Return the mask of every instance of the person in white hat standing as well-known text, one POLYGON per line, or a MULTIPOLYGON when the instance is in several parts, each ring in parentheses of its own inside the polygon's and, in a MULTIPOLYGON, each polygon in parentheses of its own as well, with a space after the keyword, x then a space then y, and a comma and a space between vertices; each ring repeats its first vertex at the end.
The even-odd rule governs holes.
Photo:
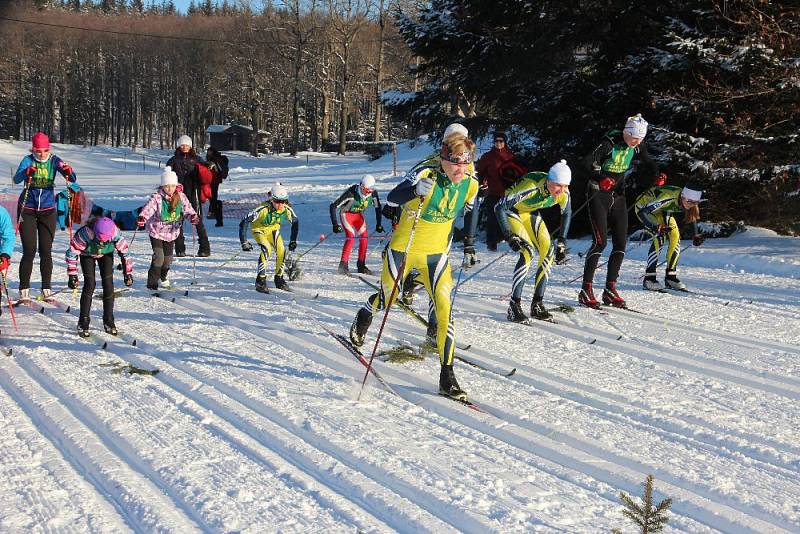
MULTIPOLYGON (((198 165, 206 165, 205 161, 198 155, 193 147, 192 139, 187 135, 181 135, 176 141, 177 147, 174 154, 166 163, 177 175, 178 183, 183 186, 183 192, 200 218, 199 222, 196 227, 199 244, 197 256, 206 257, 210 255, 210 246, 202 215, 202 205, 200 201, 200 181, 198 165)), ((186 255, 186 249, 182 224, 175 245, 175 256, 182 257, 186 255)))
POLYGON ((601 254, 607 244, 607 236, 610 230, 613 247, 608 260, 606 282, 602 297, 604 304, 623 308, 627 305, 616 289, 617 280, 626 249, 628 228, 628 209, 625 195, 626 175, 635 156, 639 158, 641 174, 655 179, 659 174, 657 165, 649 156, 644 140, 648 127, 647 121, 639 114, 628 118, 623 130, 613 130, 607 133, 600 145, 583 160, 590 174, 587 190, 587 199, 593 242, 586 255, 582 288, 578 296, 579 304, 598 309, 600 305, 593 292, 593 278, 601 254))
POLYGON ((189 200, 183 192, 183 186, 178 183, 178 176, 168 165, 163 171, 161 177, 161 185, 144 206, 137 219, 137 228, 147 227, 153 251, 151 262, 148 273, 147 288, 154 291, 169 287, 168 274, 173 258, 173 249, 182 227, 184 219, 188 218, 192 224, 199 224, 199 218, 189 200))
POLYGON ((376 221, 375 226, 375 233, 383 233, 382 219, 380 198, 375 186, 375 178, 368 174, 362 177, 359 183, 349 186, 329 207, 333 233, 340 233, 344 228, 345 236, 338 271, 341 274, 349 275, 349 260, 356 238, 359 242, 357 268, 359 273, 366 274, 372 274, 371 270, 365 264, 369 237, 364 212, 370 205, 374 203, 376 221))
POLYGON ((571 182, 571 170, 565 160, 561 160, 550 168, 548 172, 530 172, 522 176, 513 186, 506 190, 505 195, 496 205, 495 213, 505 239, 512 250, 519 252, 519 258, 513 273, 511 298, 507 314, 508 320, 516 322, 525 322, 528 318, 521 309, 521 297, 535 250, 538 254, 538 258, 533 297, 531 305, 531 317, 542 320, 551 320, 552 314, 546 310, 543 301, 549 271, 554 261, 554 249, 549 231, 539 212, 543 209, 558 205, 561 209, 562 216, 570 204, 569 186, 571 182))
POLYGON ((686 285, 677 278, 677 264, 681 253, 680 240, 680 231, 675 217, 683 214, 684 222, 692 225, 693 245, 700 246, 704 240, 697 227, 702 192, 696 187, 688 185, 682 188, 675 186, 655 186, 648 189, 637 198, 634 209, 638 218, 652 236, 652 240, 648 256, 643 287, 648 290, 659 291, 665 288, 658 282, 656 273, 660 252, 667 240, 665 283, 667 289, 686 291, 686 285))

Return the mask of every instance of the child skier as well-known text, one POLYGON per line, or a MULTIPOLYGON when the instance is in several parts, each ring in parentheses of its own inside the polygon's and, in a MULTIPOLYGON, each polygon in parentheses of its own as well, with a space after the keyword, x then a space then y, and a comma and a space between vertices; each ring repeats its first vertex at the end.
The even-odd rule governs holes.
POLYGON ((127 257, 128 245, 113 221, 107 217, 100 217, 92 224, 87 224, 74 233, 66 257, 69 289, 74 289, 78 287, 77 265, 80 260, 84 281, 80 301, 80 312, 78 326, 78 334, 82 337, 89 337, 90 311, 95 284, 95 262, 99 267, 103 292, 103 321, 105 332, 114 335, 118 334, 113 314, 114 298, 114 290, 113 279, 114 265, 113 250, 117 250, 124 268, 124 282, 127 287, 133 284, 132 269, 132 261, 127 257))
POLYGON ((255 284, 256 291, 263 293, 269 293, 266 283, 267 263, 274 247, 276 256, 274 282, 276 288, 287 291, 291 291, 283 276, 285 251, 280 231, 282 223, 286 221, 291 222, 291 233, 288 249, 293 252, 297 246, 296 241, 299 229, 299 220, 295 212, 288 203, 288 192, 284 186, 276 185, 271 190, 269 200, 261 204, 248 213, 241 221, 239 227, 239 236, 242 250, 250 251, 254 248, 246 238, 248 227, 252 224, 252 236, 261 248, 255 284))
POLYGON ((700 246, 704 239, 697 231, 697 223, 702 192, 690 186, 682 188, 675 186, 653 186, 638 197, 635 204, 636 215, 652 236, 643 286, 647 290, 659 291, 663 289, 656 276, 656 271, 660 252, 666 240, 669 241, 666 257, 665 285, 667 289, 686 290, 686 285, 677 278, 677 265, 680 254, 680 233, 676 219, 676 215, 684 214, 684 222, 693 224, 693 246, 700 246))
POLYGON ((143 228, 146 224, 153 251, 151 262, 148 272, 147 285, 148 290, 156 290, 169 287, 168 274, 172 262, 175 243, 180 233, 184 219, 188 218, 193 225, 198 224, 199 218, 187 197, 183 194, 183 186, 178 183, 177 175, 168 165, 161 174, 161 186, 151 197, 140 213, 137 219, 137 228, 143 228))
POLYGON ((366 274, 372 274, 371 270, 364 264, 367 255, 368 235, 367 226, 363 213, 374 199, 376 221, 375 232, 380 233, 384 232, 381 222, 381 203, 375 187, 375 178, 368 174, 362 177, 360 183, 349 186, 329 207, 333 233, 340 233, 344 227, 346 237, 342 250, 340 263, 338 269, 339 274, 350 275, 348 264, 351 252, 354 245, 354 240, 358 239, 359 245, 357 267, 359 273, 366 274))
POLYGON ((570 194, 568 188, 571 181, 571 171, 564 159, 550 167, 549 173, 539 172, 530 172, 521 177, 513 186, 506 190, 505 195, 496 205, 495 212, 503 234, 510 248, 520 254, 513 274, 512 293, 507 315, 510 321, 525 322, 528 318, 521 309, 521 297, 535 249, 539 256, 537 266, 533 299, 531 305, 531 316, 537 319, 548 320, 552 316, 544 307, 543 300, 548 274, 554 259, 554 250, 549 231, 538 211, 558 204, 563 212, 568 208, 570 194))
POLYGON ((31 153, 23 158, 13 178, 14 183, 25 183, 25 187, 19 198, 18 205, 18 221, 23 252, 19 267, 19 279, 20 301, 29 301, 30 278, 38 246, 41 280, 42 297, 46 299, 51 295, 52 257, 52 244, 55 236, 56 218, 56 203, 54 194, 55 172, 61 173, 68 182, 75 182, 77 178, 71 166, 50 152, 50 145, 48 136, 42 132, 38 132, 33 136, 31 153))
MULTIPOLYGON (((4 207, 0 206, 0 274, 2 274, 2 281, 4 286, 7 281, 6 273, 10 265, 10 260, 14 250, 15 238, 14 226, 9 213, 4 207)), ((2 313, 2 306, 0 306, 0 316, 2 313)))

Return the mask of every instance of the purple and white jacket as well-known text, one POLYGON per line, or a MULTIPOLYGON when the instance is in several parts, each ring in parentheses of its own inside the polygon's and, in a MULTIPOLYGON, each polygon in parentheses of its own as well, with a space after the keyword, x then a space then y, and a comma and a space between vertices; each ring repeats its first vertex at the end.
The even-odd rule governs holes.
POLYGON ((154 193, 140 212, 139 217, 143 217, 147 222, 147 230, 149 235, 153 238, 168 242, 176 240, 179 235, 184 219, 193 217, 197 214, 183 191, 183 186, 179 184, 174 194, 179 194, 181 199, 180 212, 179 216, 170 221, 168 211, 165 211, 165 204, 169 204, 169 198, 162 187, 161 187, 154 193))
POLYGON ((117 227, 115 233, 112 239, 106 242, 101 242, 97 239, 93 228, 87 224, 74 233, 65 257, 67 266, 67 271, 68 275, 77 275, 78 270, 77 267, 80 256, 90 256, 94 258, 99 258, 116 250, 124 266, 124 271, 126 275, 132 273, 133 267, 131 258, 127 254, 129 245, 117 227))

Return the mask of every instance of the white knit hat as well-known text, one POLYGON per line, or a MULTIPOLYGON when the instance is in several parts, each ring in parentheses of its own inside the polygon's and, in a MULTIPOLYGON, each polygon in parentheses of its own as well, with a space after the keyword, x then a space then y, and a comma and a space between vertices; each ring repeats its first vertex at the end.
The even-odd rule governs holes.
POLYGON ((647 133, 648 128, 648 124, 646 120, 642 118, 641 113, 628 118, 623 131, 628 133, 632 137, 636 139, 644 139, 647 133))
POLYGON ((458 123, 454 123, 447 126, 443 134, 443 140, 447 139, 450 135, 455 134, 460 134, 465 137, 469 137, 468 131, 466 127, 458 123))
POLYGON ((567 185, 571 184, 571 169, 567 164, 566 160, 562 159, 550 168, 548 174, 548 180, 558 184, 567 185))
POLYGON ((374 190, 376 181, 374 177, 370 174, 366 174, 361 178, 360 185, 367 189, 374 190))
POLYGON ((288 192, 286 188, 280 184, 276 184, 271 190, 271 198, 275 200, 281 200, 285 201, 288 200, 288 192))
POLYGON ((178 185, 178 179, 177 175, 170 166, 166 166, 163 170, 161 176, 161 186, 170 185, 178 185))
POLYGON ((194 146, 193 145, 192 140, 188 135, 181 135, 177 140, 176 142, 176 146, 180 147, 182 145, 187 145, 190 147, 194 146))

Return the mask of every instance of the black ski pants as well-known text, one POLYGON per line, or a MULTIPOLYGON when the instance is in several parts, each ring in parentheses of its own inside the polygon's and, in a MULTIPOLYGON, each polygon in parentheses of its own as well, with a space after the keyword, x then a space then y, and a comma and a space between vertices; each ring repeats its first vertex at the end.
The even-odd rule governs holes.
POLYGON ((93 295, 96 286, 95 271, 95 263, 99 268, 103 293, 103 324, 112 324, 114 320, 113 312, 114 302, 114 289, 113 280, 114 262, 113 253, 109 253, 97 258, 86 255, 80 255, 80 262, 84 279, 80 301, 80 320, 88 326, 93 295))
MULTIPOLYGON (((197 203, 197 198, 189 197, 190 203, 197 213, 199 220, 198 224, 196 226, 197 237, 199 241, 198 251, 205 251, 210 252, 210 246, 206 229, 204 223, 202 204, 197 203)), ((185 254, 186 248, 183 227, 183 223, 182 221, 180 233, 175 242, 175 252, 185 254)))
POLYGON ((210 200, 210 204, 209 209, 214 215, 216 220, 216 226, 223 226, 223 211, 222 201, 218 197, 218 193, 220 182, 215 180, 212 184, 212 196, 210 200))
POLYGON ((19 289, 30 289, 30 279, 38 245, 41 280, 41 288, 50 290, 53 265, 52 254, 52 244, 55 236, 56 220, 56 210, 38 211, 26 209, 22 212, 22 221, 19 229, 22 243, 23 252, 19 267, 19 289))
POLYGON ((150 289, 157 289, 159 281, 166 279, 173 259, 173 248, 176 241, 164 241, 151 236, 150 239, 153 251, 151 262, 148 272, 147 287, 150 289))
POLYGON ((628 221, 627 204, 624 192, 618 193, 600 191, 589 187, 587 193, 588 210, 592 231, 593 242, 586 256, 583 278, 584 285, 593 281, 594 274, 601 254, 607 244, 608 233, 611 232, 612 248, 607 267, 606 285, 617 280, 625 252, 627 240, 628 221))

